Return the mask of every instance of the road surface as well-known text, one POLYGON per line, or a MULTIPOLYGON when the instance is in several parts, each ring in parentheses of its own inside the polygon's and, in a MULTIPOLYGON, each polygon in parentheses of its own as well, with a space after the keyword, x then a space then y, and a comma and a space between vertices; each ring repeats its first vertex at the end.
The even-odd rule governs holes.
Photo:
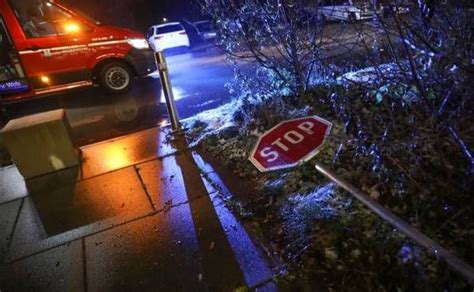
MULTIPOLYGON (((160 81, 157 73, 145 78, 137 79, 131 91, 122 95, 108 95, 103 93, 100 88, 90 88, 59 95, 38 98, 7 106, 8 116, 12 118, 60 108, 64 108, 72 128, 72 138, 77 146, 81 146, 148 128, 158 125, 166 115, 166 108, 162 94, 160 81)), ((177 54, 169 56, 168 60, 172 82, 178 110, 181 118, 186 118, 205 110, 217 107, 229 101, 231 96, 224 85, 233 78, 233 72, 231 68, 224 60, 223 54, 216 48, 200 50, 185 54, 177 54)))
MULTIPOLYGON (((90 88, 55 96, 43 97, 8 106, 7 110, 10 118, 13 118, 60 108, 64 108, 72 128, 72 137, 75 144, 81 146, 111 138, 121 136, 158 125, 166 115, 166 108, 162 94, 159 75, 155 73, 145 78, 137 79, 131 91, 122 95, 111 96, 103 93, 100 88, 90 88)), ((228 102, 232 97, 225 85, 233 79, 233 70, 230 64, 226 62, 224 54, 217 48, 208 46, 207 48, 195 49, 188 53, 182 54, 170 54, 167 60, 180 119, 187 118, 203 111, 215 108, 228 102)), ((339 24, 330 25, 327 31, 328 39, 336 35, 344 37, 351 42, 357 40, 357 29, 353 26, 346 26, 339 24), (343 35, 338 31, 344 30, 343 35)), ((246 71, 250 71, 252 64, 246 64, 246 71)), ((333 52, 333 48, 326 50, 333 52)))

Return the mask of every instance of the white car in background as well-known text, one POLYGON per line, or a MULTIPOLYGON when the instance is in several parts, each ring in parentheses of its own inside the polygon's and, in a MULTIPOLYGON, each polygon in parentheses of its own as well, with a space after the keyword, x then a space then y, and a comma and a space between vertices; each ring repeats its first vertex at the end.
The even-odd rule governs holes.
MULTIPOLYGON (((319 17, 326 20, 339 20, 353 22, 361 20, 370 19, 374 16, 374 10, 372 6, 369 1, 325 1, 325 3, 317 8, 317 12, 319 17)), ((378 13, 382 12, 381 10, 376 12, 378 13)))
POLYGON ((154 51, 162 51, 167 49, 183 47, 187 49, 190 47, 190 41, 185 29, 180 22, 172 22, 171 23, 167 23, 153 26, 149 28, 147 35, 148 40, 151 47, 154 51))

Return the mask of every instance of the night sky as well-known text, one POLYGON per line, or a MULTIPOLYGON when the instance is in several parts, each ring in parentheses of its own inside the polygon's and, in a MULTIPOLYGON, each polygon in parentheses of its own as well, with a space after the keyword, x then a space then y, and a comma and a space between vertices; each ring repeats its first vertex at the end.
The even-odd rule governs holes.
POLYGON ((200 10, 195 0, 119 0, 61 0, 64 2, 83 11, 83 12, 104 23, 135 29, 144 32, 150 26, 154 24, 159 24, 164 16, 171 21, 182 21, 184 17, 193 21, 202 18, 200 15, 200 10))

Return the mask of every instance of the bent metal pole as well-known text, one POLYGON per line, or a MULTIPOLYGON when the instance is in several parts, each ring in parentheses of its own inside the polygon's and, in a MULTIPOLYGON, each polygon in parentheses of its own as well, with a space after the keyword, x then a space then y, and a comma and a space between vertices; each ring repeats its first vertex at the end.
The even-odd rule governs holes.
POLYGON ((167 108, 173 132, 181 131, 181 126, 179 120, 178 114, 175 103, 171 82, 169 77, 169 73, 168 68, 164 54, 161 50, 155 54, 160 76, 160 78, 167 106, 167 108))
POLYGON ((453 269, 465 277, 470 283, 472 286, 474 283, 474 269, 462 260, 454 255, 424 234, 397 216, 387 209, 380 205, 377 201, 348 182, 339 177, 332 171, 326 167, 318 163, 316 165, 316 170, 334 182, 347 191, 383 219, 388 222, 408 237, 431 252, 435 257, 443 259, 453 269))

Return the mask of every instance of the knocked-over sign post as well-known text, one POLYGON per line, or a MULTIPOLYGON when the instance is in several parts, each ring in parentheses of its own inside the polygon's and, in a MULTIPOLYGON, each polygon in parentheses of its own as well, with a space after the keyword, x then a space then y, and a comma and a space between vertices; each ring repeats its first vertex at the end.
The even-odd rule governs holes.
POLYGON ((251 155, 250 160, 261 172, 265 172, 295 167, 313 158, 324 143, 332 128, 332 123, 316 116, 311 116, 282 122, 261 136, 251 155))
MULTIPOLYGON (((262 135, 253 150, 249 159, 260 172, 266 172, 279 170, 298 166, 310 160, 316 156, 332 129, 332 123, 316 116, 311 116, 282 122, 262 135)), ((375 213, 381 218, 389 223, 418 244, 426 249, 437 258, 443 259, 452 269, 462 275, 472 284, 474 284, 474 269, 468 264, 450 252, 402 219, 381 205, 374 199, 337 175, 334 171, 323 165, 316 163, 316 170, 323 175, 344 189, 375 213)))

